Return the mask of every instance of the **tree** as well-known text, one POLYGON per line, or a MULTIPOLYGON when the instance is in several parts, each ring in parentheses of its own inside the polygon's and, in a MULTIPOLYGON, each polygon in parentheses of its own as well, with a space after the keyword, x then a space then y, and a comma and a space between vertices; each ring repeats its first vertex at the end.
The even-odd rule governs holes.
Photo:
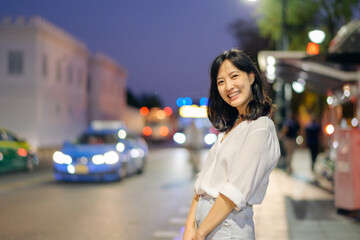
POLYGON ((338 29, 343 25, 347 23, 353 19, 354 12, 360 10, 360 0, 320 0, 320 4, 321 10, 318 15, 320 19, 318 19, 324 23, 328 27, 328 31, 331 37, 334 37, 338 29))
POLYGON ((132 92, 130 89, 127 89, 127 103, 128 105, 136 108, 140 108, 141 107, 141 103, 140 102, 132 92))
POLYGON ((342 25, 343 25, 350 21, 354 16, 354 12, 360 9, 360 0, 301 0, 303 1, 295 0, 261 0, 255 14, 261 37, 270 38, 273 43, 277 42, 282 36, 282 11, 283 3, 286 3, 285 10, 285 26, 286 32, 289 38, 289 50, 304 50, 309 40, 307 35, 309 31, 314 30, 314 28, 322 29, 326 32, 327 36, 325 41, 322 45, 327 48, 331 40, 342 25))
POLYGON ((162 102, 158 95, 154 94, 150 95, 146 94, 143 94, 141 98, 141 103, 142 101, 143 106, 145 106, 149 108, 156 107, 162 107, 162 102))
POLYGON ((154 94, 142 94, 140 98, 135 96, 131 90, 129 88, 127 91, 127 104, 136 108, 140 108, 144 106, 149 107, 147 108, 158 107, 162 107, 162 102, 158 95, 154 94))
POLYGON ((252 22, 247 21, 243 19, 238 19, 230 25, 229 29, 238 41, 238 46, 248 54, 249 54, 252 60, 256 62, 258 53, 259 51, 271 48, 271 45, 269 48, 269 38, 265 38, 260 36, 258 27, 252 22))

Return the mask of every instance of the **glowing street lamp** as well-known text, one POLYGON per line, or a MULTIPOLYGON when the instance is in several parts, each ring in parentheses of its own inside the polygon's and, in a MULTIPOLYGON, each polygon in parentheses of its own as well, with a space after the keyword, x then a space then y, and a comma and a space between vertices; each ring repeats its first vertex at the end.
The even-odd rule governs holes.
POLYGON ((313 30, 308 33, 309 39, 313 42, 317 44, 321 44, 325 39, 326 36, 324 31, 318 30, 313 30))

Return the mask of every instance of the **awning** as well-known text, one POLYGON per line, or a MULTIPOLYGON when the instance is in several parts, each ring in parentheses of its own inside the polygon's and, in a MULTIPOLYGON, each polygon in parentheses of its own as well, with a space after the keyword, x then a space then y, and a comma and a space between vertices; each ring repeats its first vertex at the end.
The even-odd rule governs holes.
MULTIPOLYGON (((267 57, 272 56, 276 59, 276 78, 281 78, 284 82, 292 83, 300 78, 306 81, 306 89, 313 91, 320 94, 326 94, 329 89, 334 91, 342 88, 343 84, 354 84, 360 81, 360 72, 356 69, 360 69, 360 64, 352 62, 347 64, 349 54, 326 54, 313 56, 309 56, 304 52, 289 52, 267 51, 262 51, 259 55, 259 62, 261 70, 265 72, 267 67, 267 57), (330 58, 335 59, 338 61, 329 61, 330 58)), ((355 53, 350 55, 355 58, 356 55, 360 55, 355 53)))

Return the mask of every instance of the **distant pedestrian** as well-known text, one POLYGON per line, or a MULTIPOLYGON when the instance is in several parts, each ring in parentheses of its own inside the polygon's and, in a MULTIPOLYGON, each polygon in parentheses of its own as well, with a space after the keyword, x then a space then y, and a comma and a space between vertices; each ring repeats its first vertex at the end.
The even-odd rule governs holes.
POLYGON ((185 129, 184 133, 186 137, 186 140, 185 145, 189 153, 189 155, 190 161, 193 167, 193 172, 196 173, 200 170, 201 162, 201 150, 203 147, 203 133, 201 129, 196 126, 195 121, 194 119, 185 129))
POLYGON ((264 91, 259 72, 248 56, 238 49, 232 49, 221 54, 213 61, 210 72, 211 81, 208 108, 208 117, 216 129, 220 132, 217 140, 211 148, 195 183, 195 193, 185 226, 183 240, 226 239, 255 239, 252 204, 261 204, 268 185, 270 172, 275 167, 280 156, 279 144, 274 124, 270 117, 273 110, 272 103, 264 91))
POLYGON ((306 144, 310 151, 311 155, 311 159, 312 161, 311 166, 312 170, 314 170, 314 166, 316 159, 317 156, 319 152, 319 139, 321 132, 321 127, 314 116, 311 116, 311 120, 308 125, 307 124, 305 129, 306 133, 306 144))
POLYGON ((300 129, 300 125, 297 119, 296 115, 292 114, 291 118, 286 119, 280 132, 279 138, 283 143, 285 149, 286 157, 285 155, 286 169, 287 173, 290 174, 292 173, 292 160, 293 154, 297 147, 296 139, 299 133, 300 129))

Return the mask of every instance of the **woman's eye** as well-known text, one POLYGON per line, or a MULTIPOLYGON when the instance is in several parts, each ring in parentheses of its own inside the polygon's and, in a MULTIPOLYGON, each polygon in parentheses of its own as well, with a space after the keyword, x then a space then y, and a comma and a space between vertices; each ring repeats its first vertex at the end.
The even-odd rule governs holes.
POLYGON ((225 81, 221 80, 220 80, 216 83, 219 85, 220 85, 225 81))
POLYGON ((234 78, 238 77, 238 75, 232 75, 232 78, 234 78))

